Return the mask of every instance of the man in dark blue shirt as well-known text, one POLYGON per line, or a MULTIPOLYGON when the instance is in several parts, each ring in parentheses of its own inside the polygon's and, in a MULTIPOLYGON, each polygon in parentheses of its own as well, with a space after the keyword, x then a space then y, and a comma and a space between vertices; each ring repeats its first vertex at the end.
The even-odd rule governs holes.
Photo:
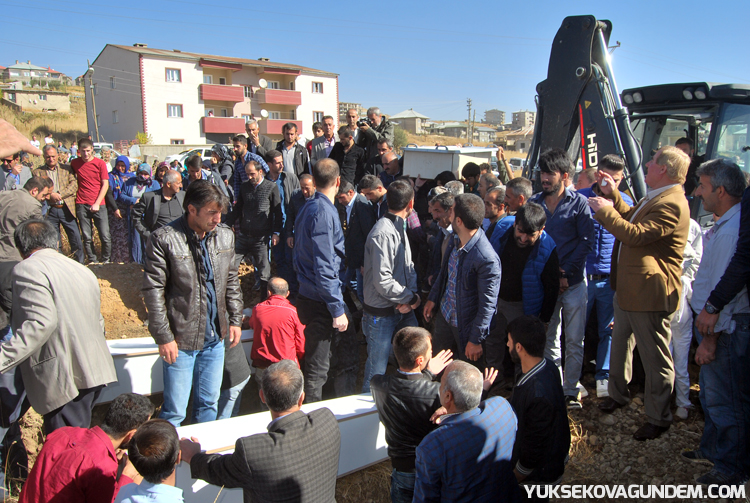
POLYGON ((343 299, 339 274, 341 262, 344 257, 344 237, 338 212, 333 204, 340 185, 339 168, 333 159, 321 159, 315 164, 313 172, 316 189, 315 195, 305 203, 296 218, 293 260, 299 283, 297 309, 300 320, 305 326, 305 359, 304 370, 306 403, 322 400, 322 388, 330 374, 333 378, 337 397, 354 393, 358 361, 358 345, 352 329, 349 325, 348 313, 343 299), (331 361, 335 362, 335 368, 331 368, 331 361))
MULTIPOLYGON (((610 353, 612 329, 611 325, 614 319, 614 310, 613 305, 614 293, 610 285, 610 277, 611 259, 615 237, 594 220, 594 228, 593 249, 587 257, 586 268, 587 281, 588 285, 587 320, 595 304, 597 311, 597 321, 599 340, 597 348, 595 380, 597 384, 597 396, 601 398, 608 397, 608 386, 610 353)), ((602 158, 599 163, 598 169, 609 174, 618 186, 622 180, 625 165, 622 159, 615 155, 611 154, 602 158)), ((577 191, 586 198, 597 196, 590 187, 577 191)), ((622 199, 630 206, 634 205, 631 199, 626 193, 620 192, 622 199)))
POLYGON ((574 166, 566 152, 560 149, 553 149, 541 154, 539 161, 542 192, 533 196, 530 201, 540 204, 544 208, 547 215, 546 231, 555 242, 560 265, 560 294, 547 330, 547 342, 544 356, 561 368, 561 319, 565 319, 566 342, 563 387, 569 409, 580 409, 579 392, 579 381, 583 360, 583 341, 585 332, 587 288, 584 276, 586 259, 593 246, 594 225, 587 199, 566 187, 565 183, 573 174, 574 166))

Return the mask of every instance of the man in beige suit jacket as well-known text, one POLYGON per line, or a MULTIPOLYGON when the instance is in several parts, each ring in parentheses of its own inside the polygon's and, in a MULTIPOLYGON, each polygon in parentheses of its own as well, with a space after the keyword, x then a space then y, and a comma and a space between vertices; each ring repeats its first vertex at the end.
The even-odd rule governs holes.
POLYGON ((645 406, 648 422, 633 434, 636 441, 656 438, 669 428, 672 418, 669 403, 674 383, 674 369, 669 346, 671 337, 670 318, 678 307, 681 291, 681 277, 683 255, 689 230, 689 208, 682 188, 690 161, 688 156, 675 147, 667 146, 659 150, 647 164, 646 182, 649 187, 648 195, 632 208, 624 203, 611 177, 602 171, 598 172, 594 192, 603 197, 591 197, 589 201, 595 219, 617 239, 613 249, 611 276, 611 286, 614 291, 614 325, 612 337, 610 362, 609 395, 599 406, 602 411, 610 413, 629 402, 628 383, 632 376, 632 350, 636 343, 646 372, 645 406))
POLYGON ((19 366, 30 405, 44 417, 44 427, 46 435, 63 426, 90 427, 92 408, 104 385, 117 380, 112 358, 105 340, 103 320, 100 307, 100 289, 97 279, 89 269, 57 252, 57 230, 46 220, 28 220, 18 226, 15 233, 15 241, 23 259, 12 271, 13 294, 12 305, 12 338, 0 346, 0 373, 19 366))

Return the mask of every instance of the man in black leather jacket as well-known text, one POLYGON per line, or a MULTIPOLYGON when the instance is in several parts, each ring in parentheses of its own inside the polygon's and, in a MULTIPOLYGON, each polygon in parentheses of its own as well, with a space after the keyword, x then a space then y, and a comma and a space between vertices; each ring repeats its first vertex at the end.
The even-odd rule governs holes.
POLYGON ((149 331, 158 345, 164 368, 164 404, 160 416, 178 427, 185 418, 186 410, 192 387, 197 386, 193 404, 193 422, 215 421, 224 363, 224 338, 228 337, 231 346, 240 342, 243 304, 237 269, 233 266, 234 252, 234 233, 226 225, 220 224, 222 213, 228 205, 228 199, 218 187, 204 180, 196 180, 190 184, 184 199, 184 216, 152 232, 147 248, 142 290, 149 317, 149 331))
POLYGON ((414 490, 416 449, 424 437, 437 426, 430 421, 431 416, 441 406, 439 396, 440 383, 436 377, 452 360, 451 350, 442 351, 432 359, 431 334, 423 328, 415 327, 406 327, 396 333, 393 340, 393 348, 399 368, 394 375, 375 375, 370 382, 371 391, 377 407, 380 420, 386 430, 386 441, 388 445, 388 453, 392 463, 391 496, 392 501, 411 501, 414 490))

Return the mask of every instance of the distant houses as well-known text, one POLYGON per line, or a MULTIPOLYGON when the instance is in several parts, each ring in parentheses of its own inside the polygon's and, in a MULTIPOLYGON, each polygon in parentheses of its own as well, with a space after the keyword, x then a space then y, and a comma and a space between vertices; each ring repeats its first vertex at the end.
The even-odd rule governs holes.
POLYGON ((58 83, 61 85, 72 85, 72 78, 64 74, 49 67, 46 68, 31 64, 30 60, 24 63, 16 59, 15 64, 5 67, 0 67, 2 72, 1 76, 4 81, 20 81, 28 84, 32 81, 38 81, 41 83, 58 83))

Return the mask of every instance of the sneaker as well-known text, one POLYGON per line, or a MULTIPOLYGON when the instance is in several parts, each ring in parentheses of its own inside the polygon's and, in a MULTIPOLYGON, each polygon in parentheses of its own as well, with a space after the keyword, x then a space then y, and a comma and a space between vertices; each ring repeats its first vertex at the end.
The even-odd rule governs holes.
POLYGON ((582 405, 578 397, 574 396, 568 396, 570 395, 566 396, 565 395, 565 399, 566 405, 568 410, 578 410, 582 409, 582 405))
POLYGON ((733 475, 731 476, 723 474, 712 468, 709 472, 697 478, 696 481, 698 484, 710 486, 712 485, 725 486, 737 486, 743 484, 745 480, 745 477, 741 475, 733 475))
POLYGON ((689 412, 687 408, 685 407, 677 407, 674 416, 679 419, 685 421, 683 420, 687 420, 689 412))
POLYGON ((713 462, 712 462, 707 458, 703 455, 699 448, 695 450, 683 451, 680 455, 682 459, 694 463, 701 464, 709 466, 713 466, 713 462))
POLYGON ((577 385, 577 389, 579 390, 580 398, 583 398, 588 397, 589 394, 585 387, 579 382, 577 385))
POLYGON ((608 388, 608 379, 602 379, 596 381, 597 384, 596 387, 597 398, 604 398, 609 397, 608 388))

